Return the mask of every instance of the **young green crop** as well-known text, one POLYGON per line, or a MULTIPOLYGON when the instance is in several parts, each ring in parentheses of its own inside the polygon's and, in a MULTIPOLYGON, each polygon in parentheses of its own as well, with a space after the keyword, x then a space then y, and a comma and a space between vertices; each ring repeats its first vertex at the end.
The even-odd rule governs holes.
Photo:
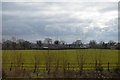
MULTIPOLYGON (((103 66, 107 66, 108 61, 109 62, 111 67, 112 65, 115 66, 115 65, 118 61, 118 50, 114 50, 98 49, 79 49, 75 50, 75 49, 73 50, 49 50, 50 55, 51 55, 52 60, 51 64, 54 65, 56 61, 55 62, 56 58, 56 57, 55 57, 57 53, 57 59, 58 57, 59 59, 59 65, 62 65, 62 63, 64 55, 67 57, 65 57, 67 60, 67 64, 68 62, 71 66, 74 65, 74 66, 78 65, 77 60, 77 56, 78 54, 82 54, 84 55, 85 63, 88 63, 86 64, 85 65, 86 69, 90 67, 94 68, 94 65, 89 65, 89 63, 95 63, 95 58, 99 57, 101 61, 101 63, 105 63, 107 64, 102 64, 103 66), (113 63, 115 64, 112 64, 113 63)), ((11 63, 14 63, 13 58, 14 57, 16 57, 16 54, 22 54, 22 56, 24 60, 23 63, 24 61, 24 66, 27 67, 33 67, 34 61, 33 59, 35 54, 38 56, 39 56, 40 60, 40 64, 41 66, 45 66, 46 54, 48 51, 46 50, 3 50, 2 53, 3 64, 3 68, 9 68, 7 67, 11 65, 11 63)))

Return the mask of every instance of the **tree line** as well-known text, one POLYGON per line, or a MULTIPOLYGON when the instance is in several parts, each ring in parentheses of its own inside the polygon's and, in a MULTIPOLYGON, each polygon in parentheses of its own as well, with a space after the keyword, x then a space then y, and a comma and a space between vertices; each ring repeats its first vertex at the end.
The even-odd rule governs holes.
POLYGON ((106 42, 102 41, 98 42, 94 40, 90 40, 89 43, 86 44, 81 41, 83 40, 77 40, 70 44, 66 43, 65 41, 55 40, 54 41, 50 38, 45 38, 44 41, 40 40, 38 40, 34 43, 26 40, 20 39, 17 40, 14 36, 11 40, 3 40, 1 44, 0 42, 1 45, 2 43, 2 49, 5 50, 14 50, 12 49, 16 50, 19 49, 17 50, 23 49, 21 50, 28 49, 120 49, 120 43, 118 42, 113 41, 111 40, 108 42, 106 42))

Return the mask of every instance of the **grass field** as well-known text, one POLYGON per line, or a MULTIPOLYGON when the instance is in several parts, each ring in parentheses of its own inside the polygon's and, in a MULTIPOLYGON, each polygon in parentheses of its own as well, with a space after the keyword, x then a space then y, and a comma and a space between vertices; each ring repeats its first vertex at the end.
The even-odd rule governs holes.
MULTIPOLYGON (((2 54, 3 62, 3 68, 8 68, 6 67, 10 66, 10 63, 16 63, 20 62, 20 61, 24 63, 24 66, 29 67, 34 65, 35 61, 35 56, 37 60, 38 59, 39 59, 39 63, 44 66, 47 60, 49 54, 50 62, 53 64, 57 62, 55 61, 59 60, 60 64, 62 64, 63 60, 67 60, 65 61, 71 65, 77 65, 78 61, 77 60, 77 56, 82 55, 83 55, 84 61, 86 63, 95 63, 95 59, 100 59, 98 60, 102 63, 106 63, 102 65, 105 66, 107 66, 108 61, 110 64, 110 66, 116 66, 116 64, 118 61, 118 50, 107 50, 101 49, 103 50, 97 49, 82 49, 78 50, 78 49, 76 50, 48 50, 50 51, 46 50, 3 50, 2 54), (17 59, 19 58, 22 60, 17 59)), ((88 67, 92 67, 95 65, 90 66, 92 65, 87 64, 84 66, 88 67)))

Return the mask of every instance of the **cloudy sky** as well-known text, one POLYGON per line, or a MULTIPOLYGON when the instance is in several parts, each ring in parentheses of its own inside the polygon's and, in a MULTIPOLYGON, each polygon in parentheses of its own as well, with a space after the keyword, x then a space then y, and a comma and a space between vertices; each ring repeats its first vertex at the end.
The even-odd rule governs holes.
POLYGON ((103 41, 107 41, 112 40, 117 41, 118 39, 118 3, 116 2, 73 2, 75 3, 67 2, 41 2, 37 3, 27 2, 3 2, 2 5, 2 26, 3 38, 8 39, 9 39, 12 37, 20 38, 31 41, 40 40, 44 40, 44 38, 48 37, 53 39, 53 40, 57 39, 66 41, 66 42, 70 43, 77 39, 80 39, 84 41, 84 42, 88 42, 90 40, 103 41))
POLYGON ((120 0, 1 0, 4 2, 118 2, 120 0))

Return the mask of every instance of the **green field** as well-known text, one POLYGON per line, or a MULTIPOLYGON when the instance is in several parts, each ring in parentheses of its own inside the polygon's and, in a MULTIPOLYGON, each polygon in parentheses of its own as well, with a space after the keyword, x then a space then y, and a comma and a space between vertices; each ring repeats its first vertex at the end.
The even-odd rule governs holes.
MULTIPOLYGON (((20 62, 24 63, 25 68, 26 67, 30 67, 31 66, 32 68, 35 62, 35 56, 37 60, 38 59, 40 65, 46 66, 44 65, 47 63, 45 62, 50 60, 51 64, 55 64, 57 61, 58 59, 60 64, 64 63, 63 62, 63 60, 70 64, 72 66, 77 65, 78 61, 77 60, 78 56, 81 56, 82 54, 85 63, 95 63, 95 61, 96 59, 100 61, 100 63, 103 63, 103 66, 107 66, 108 61, 110 64, 110 66, 116 66, 116 64, 118 61, 118 50, 112 50, 96 49, 78 49, 80 50, 76 49, 78 50, 48 50, 50 51, 46 50, 4 50, 2 51, 3 55, 2 53, 3 63, 3 68, 7 68, 6 69, 10 66, 11 63, 16 63, 20 62), (19 59, 20 57, 20 61, 19 59)), ((85 65, 88 69, 88 67, 92 67, 95 65, 91 65, 87 64, 85 65)))

